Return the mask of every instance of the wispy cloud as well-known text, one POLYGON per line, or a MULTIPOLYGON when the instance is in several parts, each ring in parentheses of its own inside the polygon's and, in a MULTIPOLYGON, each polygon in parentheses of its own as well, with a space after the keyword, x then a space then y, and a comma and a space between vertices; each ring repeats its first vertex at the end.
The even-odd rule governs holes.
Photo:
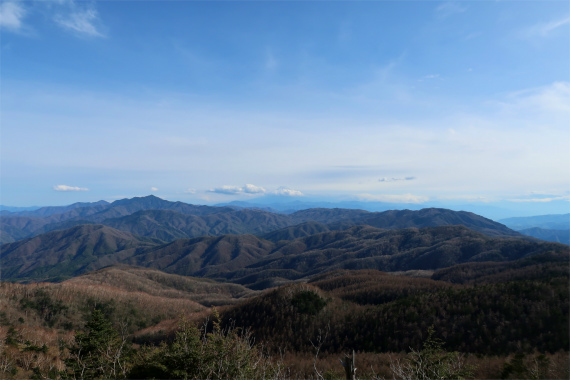
POLYGON ((485 196, 479 195, 474 195, 466 194, 468 195, 463 194, 465 195, 446 195, 438 196, 437 199, 442 200, 458 200, 470 202, 481 202, 488 203, 497 200, 485 196))
POLYGON ((243 188, 238 186, 225 185, 223 186, 207 190, 209 192, 221 194, 227 194, 229 195, 234 194, 238 194, 243 193, 243 188))
POLYGON ((406 177, 390 177, 392 178, 384 177, 379 179, 378 181, 381 182, 385 182, 404 181, 408 181, 416 179, 416 177, 410 176, 406 177))
POLYGON ((236 194, 262 194, 267 191, 262 187, 250 184, 247 184, 242 187, 242 186, 225 185, 217 188, 207 190, 209 192, 213 192, 213 193, 233 195, 236 194))
POLYGON ((81 35, 84 35, 92 37, 101 37, 105 36, 96 28, 95 24, 98 20, 98 12, 93 8, 87 8, 89 9, 76 10, 65 16, 61 15, 57 16, 55 20, 59 25, 65 29, 72 31, 81 35))
POLYGON ((57 185, 52 188, 56 191, 66 192, 75 191, 88 191, 89 189, 87 188, 77 187, 65 185, 57 185))
POLYGON ((156 187, 151 187, 150 190, 154 192, 158 191, 159 189, 156 187))
POLYGON ((468 8, 462 4, 458 1, 449 1, 439 5, 436 9, 436 14, 440 19, 446 18, 454 14, 465 12, 468 8))
POLYGON ((61 1, 37 2, 35 8, 30 7, 26 8, 22 6, 20 1, 6 1, 0 3, 0 28, 15 32, 20 32, 30 28, 23 24, 23 18, 33 11, 47 12, 53 20, 53 21, 66 30, 82 36, 97 37, 105 37, 100 28, 100 21, 98 13, 96 9, 96 3, 92 2, 68 0, 61 1))
POLYGON ((543 198, 536 198, 516 199, 509 199, 508 201, 520 203, 521 202, 531 202, 535 203, 537 202, 542 203, 555 201, 560 200, 565 200, 570 201, 570 195, 564 195, 566 196, 562 196, 543 198))
POLYGON ((265 188, 251 184, 247 184, 242 186, 225 185, 217 188, 209 189, 208 192, 220 194, 233 195, 242 195, 246 194, 251 195, 257 195, 270 194, 284 196, 303 196, 304 194, 300 191, 289 188, 283 186, 273 191, 268 192, 265 188))
POLYGON ((508 103, 502 103, 505 108, 518 112, 522 110, 537 109, 550 112, 555 111, 570 113, 570 82, 555 82, 550 85, 511 93, 507 98, 508 103))
POLYGON ((286 196, 303 196, 304 194, 300 191, 292 189, 285 187, 279 187, 278 189, 273 192, 273 194, 277 195, 286 196))
POLYGON ((357 194, 357 198, 364 201, 374 201, 390 203, 411 203, 415 204, 427 202, 429 199, 429 197, 410 194, 399 194, 395 195, 383 194, 372 194, 365 193, 361 194, 357 194))
POLYGON ((429 81, 438 80, 442 80, 440 74, 428 74, 430 75, 426 75, 417 80, 419 82, 429 81))
POLYGON ((18 2, 9 1, 0 3, 0 28, 7 29, 13 31, 19 31, 22 27, 22 20, 27 12, 25 10, 18 2))
POLYGON ((268 71, 273 71, 277 69, 279 65, 279 63, 277 59, 270 48, 266 50, 265 59, 265 69, 268 71))
POLYGON ((549 22, 536 24, 528 28, 521 31, 520 35, 525 38, 538 37, 545 37, 549 35, 554 31, 559 28, 565 25, 570 23, 570 17, 566 17, 561 19, 553 20, 549 22))
POLYGON ((196 192, 196 189, 192 188, 189 188, 185 190, 184 193, 189 194, 196 194, 197 190, 196 192))

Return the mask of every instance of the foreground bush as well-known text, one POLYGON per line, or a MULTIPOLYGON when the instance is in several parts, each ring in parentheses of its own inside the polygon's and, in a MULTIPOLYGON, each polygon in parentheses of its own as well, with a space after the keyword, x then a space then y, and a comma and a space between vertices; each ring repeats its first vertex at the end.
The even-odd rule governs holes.
POLYGON ((163 343, 159 348, 145 348, 140 351, 135 365, 129 374, 129 378, 136 379, 152 378, 157 379, 264 379, 279 377, 281 369, 280 364, 275 364, 263 354, 262 350, 255 346, 250 334, 234 328, 221 329, 218 314, 214 310, 213 319, 213 327, 211 332, 206 332, 205 328, 199 329, 193 324, 181 318, 175 340, 170 344, 163 343))
POLYGON ((429 328, 427 338, 423 345, 422 350, 412 350, 404 360, 400 360, 392 361, 390 367, 392 371, 394 379, 408 380, 455 379, 473 378, 475 367, 466 365, 463 356, 457 352, 448 352, 443 349, 443 342, 433 336, 434 330, 433 326, 429 328))

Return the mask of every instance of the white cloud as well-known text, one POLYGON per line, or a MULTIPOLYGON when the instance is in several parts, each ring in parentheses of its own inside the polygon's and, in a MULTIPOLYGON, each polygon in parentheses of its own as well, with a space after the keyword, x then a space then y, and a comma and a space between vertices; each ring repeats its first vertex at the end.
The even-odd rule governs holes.
POLYGON ((425 196, 421 196, 410 194, 401 194, 397 195, 379 194, 380 195, 364 193, 362 194, 357 194, 357 198, 361 200, 368 201, 375 201, 391 203, 415 203, 413 204, 428 202, 429 198, 425 196))
POLYGON ((194 194, 196 193, 196 189, 190 188, 189 188, 183 192, 189 194, 194 194))
POLYGON ((565 25, 570 23, 570 16, 565 18, 551 21, 546 23, 542 23, 536 24, 526 29, 521 32, 521 36, 526 38, 535 37, 545 37, 555 30, 565 25))
POLYGON ((23 7, 19 3, 11 1, 7 1, 0 4, 0 27, 15 31, 21 29, 22 25, 22 20, 26 13, 23 7))
POLYGON ((378 181, 381 182, 385 182, 404 181, 408 181, 416 179, 416 177, 410 176, 406 177, 393 177, 389 178, 385 177, 379 179, 378 181))
POLYGON ((85 10, 75 11, 67 16, 58 16, 54 19, 58 24, 66 29, 85 35, 93 37, 103 37, 102 33, 98 31, 94 23, 98 19, 98 15, 95 9, 90 8, 85 10))
POLYGON ((208 192, 223 194, 262 194, 267 191, 262 187, 250 184, 247 184, 242 187, 230 185, 226 185, 216 188, 208 190, 208 192))
POLYGON ((273 192, 273 194, 284 196, 293 196, 291 197, 298 196, 302 196, 304 195, 301 191, 295 190, 285 187, 279 187, 278 189, 273 192))
POLYGON ((156 187, 151 187, 150 190, 154 192, 160 190, 156 187))
POLYGON ((239 194, 243 192, 242 188, 238 186, 225 185, 220 187, 212 189, 209 189, 208 192, 210 192, 222 194, 239 194))
POLYGON ((57 185, 52 188, 56 191, 68 192, 71 191, 87 191, 90 189, 86 188, 76 187, 72 186, 62 185, 57 185))
POLYGON ((297 190, 292 189, 285 187, 280 187, 276 190, 269 192, 264 188, 262 187, 250 184, 245 184, 247 185, 241 186, 225 185, 217 188, 209 189, 208 192, 231 195, 255 194, 260 195, 269 193, 271 194, 285 196, 303 196, 304 194, 297 190))
POLYGON ((250 194, 255 194, 264 193, 267 191, 262 187, 257 186, 250 184, 246 184, 243 188, 243 192, 250 194))

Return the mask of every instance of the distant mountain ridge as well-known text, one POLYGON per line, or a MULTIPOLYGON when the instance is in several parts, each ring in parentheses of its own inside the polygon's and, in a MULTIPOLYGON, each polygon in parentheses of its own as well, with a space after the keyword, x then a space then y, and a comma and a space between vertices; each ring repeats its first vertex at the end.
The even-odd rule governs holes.
POLYGON ((100 223, 108 219, 116 218, 128 215, 138 211, 155 209, 162 210, 170 210, 189 215, 204 215, 233 211, 233 209, 226 207, 196 206, 180 202, 172 202, 150 195, 150 196, 119 200, 111 203, 103 201, 91 203, 76 203, 70 206, 52 207, 45 207, 38 210, 6 214, 0 218, 0 228, 2 243, 12 242, 27 237, 75 225, 89 223, 100 223))
POLYGON ((570 230, 543 229, 536 227, 520 230, 519 232, 525 235, 534 237, 542 240, 561 243, 565 244, 570 245, 570 230))
POLYGON ((143 236, 157 238, 167 242, 182 238, 190 238, 207 235, 212 236, 249 233, 260 235, 304 223, 313 222, 326 224, 329 230, 341 230, 357 225, 370 225, 375 227, 392 229, 396 228, 437 226, 442 225, 463 225, 491 236, 521 236, 516 232, 511 230, 501 224, 469 212, 433 208, 416 211, 406 210, 395 210, 380 212, 373 212, 351 209, 326 209, 320 208, 297 211, 288 215, 255 209, 236 209, 232 207, 219 207, 192 205, 181 202, 170 202, 152 195, 119 200, 109 204, 105 201, 90 203, 78 203, 68 206, 43 208, 34 211, 5 215, 0 219, 0 242, 8 243, 47 232, 83 224, 102 224, 143 236))
POLYGON ((553 214, 549 215, 540 215, 528 217, 519 217, 503 219, 500 222, 517 231, 525 235, 548 241, 557 242, 570 245, 570 214, 553 214))
POLYGON ((499 222, 514 230, 521 230, 536 227, 544 229, 550 229, 565 230, 570 229, 570 213, 568 214, 561 214, 541 215, 526 217, 517 217, 502 219, 499 222))
POLYGON ((106 201, 102 200, 97 202, 79 202, 66 206, 53 206, 43 207, 32 210, 28 210, 11 212, 10 214, 14 216, 44 217, 56 214, 61 214, 74 209, 81 208, 99 206, 107 206, 111 204, 106 201))

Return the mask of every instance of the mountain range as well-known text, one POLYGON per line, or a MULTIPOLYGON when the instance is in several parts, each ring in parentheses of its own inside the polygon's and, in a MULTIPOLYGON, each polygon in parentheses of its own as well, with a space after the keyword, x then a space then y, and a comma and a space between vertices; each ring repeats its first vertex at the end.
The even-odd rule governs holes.
POLYGON ((317 208, 298 211, 288 215, 255 209, 237 209, 230 207, 198 206, 179 202, 171 202, 152 196, 120 200, 110 203, 103 201, 91 203, 77 203, 69 206, 53 207, 46 207, 31 211, 14 212, 2 211, 0 222, 0 243, 8 243, 52 231, 83 224, 102 224, 141 236, 157 238, 163 241, 171 241, 182 238, 250 233, 258 235, 307 222, 317 222, 327 224, 327 228, 335 230, 363 224, 381 228, 402 228, 460 224, 492 236, 518 236, 516 232, 498 223, 472 213, 431 208, 417 211, 405 210, 394 210, 382 212, 370 212, 362 210, 317 208))
POLYGON ((568 247, 560 244, 543 242, 523 235, 501 224, 472 213, 445 209, 399 210, 372 212, 362 210, 316 208, 281 214, 263 210, 189 205, 181 202, 170 202, 154 196, 147 196, 112 202, 79 203, 61 207, 46 207, 31 211, 11 212, 4 211, 1 219, 2 237, 8 242, 0 247, 1 279, 31 281, 64 279, 117 264, 150 268, 178 275, 205 277, 242 284, 254 289, 262 289, 338 269, 373 269, 385 271, 435 270, 466 262, 508 261, 552 251, 567 251, 568 247))

